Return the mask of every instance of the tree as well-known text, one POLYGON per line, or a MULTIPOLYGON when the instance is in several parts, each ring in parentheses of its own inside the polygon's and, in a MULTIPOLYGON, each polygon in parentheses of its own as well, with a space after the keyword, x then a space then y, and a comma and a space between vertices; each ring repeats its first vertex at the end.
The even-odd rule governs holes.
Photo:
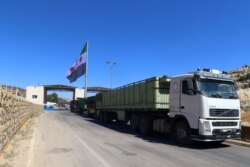
POLYGON ((51 93, 53 94, 47 95, 47 100, 48 102, 52 102, 57 103, 58 101, 58 95, 55 93, 51 93))
POLYGON ((63 98, 59 97, 58 100, 58 104, 61 106, 65 106, 66 104, 70 104, 68 101, 63 98))

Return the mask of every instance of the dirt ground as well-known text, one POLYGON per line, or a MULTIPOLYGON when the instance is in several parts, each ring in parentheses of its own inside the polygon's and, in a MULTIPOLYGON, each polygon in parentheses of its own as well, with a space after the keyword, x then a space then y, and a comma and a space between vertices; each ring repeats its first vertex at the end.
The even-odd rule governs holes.
POLYGON ((30 142, 33 136, 33 133, 35 128, 36 122, 38 118, 38 115, 34 116, 32 116, 20 129, 17 133, 7 145, 0 155, 0 167, 26 167, 27 165, 27 160, 30 155, 29 154, 30 142))

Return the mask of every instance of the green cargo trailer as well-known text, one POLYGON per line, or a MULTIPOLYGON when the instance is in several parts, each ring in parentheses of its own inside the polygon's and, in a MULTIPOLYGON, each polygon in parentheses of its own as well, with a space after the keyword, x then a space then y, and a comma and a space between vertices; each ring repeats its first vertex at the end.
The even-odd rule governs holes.
POLYGON ((169 97, 170 79, 166 76, 161 77, 155 77, 151 78, 141 81, 129 84, 112 90, 108 92, 102 94, 98 94, 96 100, 96 105, 97 115, 102 121, 106 122, 114 119, 124 121, 129 121, 134 113, 159 113, 159 112, 167 114, 169 107, 169 97))
POLYGON ((86 109, 87 111, 86 100, 85 98, 79 98, 75 100, 72 100, 70 104, 71 112, 79 113, 81 115, 83 114, 86 109))
POLYGON ((168 77, 164 76, 165 77, 155 77, 123 86, 112 90, 108 92, 98 95, 103 97, 98 99, 97 98, 96 106, 97 110, 115 109, 126 110, 145 110, 149 111, 156 110, 154 111, 161 110, 165 110, 169 108, 169 94, 170 80, 168 77))

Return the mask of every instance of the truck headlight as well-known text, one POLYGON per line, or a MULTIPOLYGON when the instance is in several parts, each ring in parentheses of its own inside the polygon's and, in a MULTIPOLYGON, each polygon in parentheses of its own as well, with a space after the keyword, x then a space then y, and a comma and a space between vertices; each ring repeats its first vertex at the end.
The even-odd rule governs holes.
POLYGON ((204 135, 211 135, 211 131, 212 127, 210 125, 210 121, 209 120, 201 119, 199 121, 199 134, 204 135))
POLYGON ((204 120, 203 125, 204 132, 210 132, 210 125, 209 121, 205 121, 204 120))

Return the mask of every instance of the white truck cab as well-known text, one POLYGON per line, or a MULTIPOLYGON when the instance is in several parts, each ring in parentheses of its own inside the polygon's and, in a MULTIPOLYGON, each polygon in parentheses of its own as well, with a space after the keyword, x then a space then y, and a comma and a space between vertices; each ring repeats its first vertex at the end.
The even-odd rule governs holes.
POLYGON ((179 140, 190 138, 193 140, 210 141, 221 141, 232 138, 239 138, 241 134, 240 109, 240 102, 235 89, 234 82, 226 72, 222 72, 218 70, 204 69, 187 74, 174 77, 171 78, 170 91, 170 103, 169 116, 172 120, 185 119, 184 123, 173 126, 175 133, 174 133, 179 140))

